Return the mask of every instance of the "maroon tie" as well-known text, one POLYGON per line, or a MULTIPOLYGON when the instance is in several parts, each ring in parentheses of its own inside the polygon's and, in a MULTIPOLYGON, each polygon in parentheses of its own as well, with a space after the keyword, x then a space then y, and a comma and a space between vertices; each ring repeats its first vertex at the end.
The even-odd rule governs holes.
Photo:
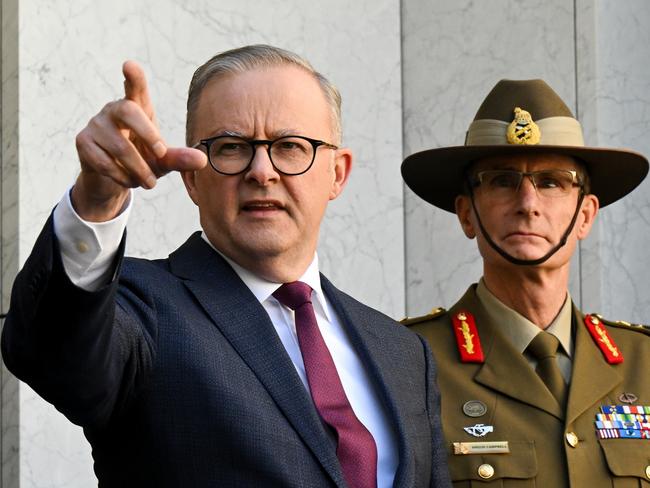
POLYGON ((311 300, 312 287, 302 282, 297 281, 283 285, 272 294, 279 302, 295 311, 295 320, 298 339, 312 397, 317 410, 325 423, 335 430, 337 438, 337 456, 340 462, 346 482, 352 488, 376 488, 377 460, 377 449, 372 435, 356 416, 347 398, 332 358, 319 330, 311 300))

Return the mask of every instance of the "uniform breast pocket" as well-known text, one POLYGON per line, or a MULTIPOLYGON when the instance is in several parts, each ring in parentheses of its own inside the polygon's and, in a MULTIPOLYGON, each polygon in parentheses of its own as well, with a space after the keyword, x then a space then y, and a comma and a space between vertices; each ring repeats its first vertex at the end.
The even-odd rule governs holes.
POLYGON ((478 454, 452 455, 449 459, 450 474, 455 488, 486 488, 486 486, 504 488, 536 488, 535 479, 538 470, 537 459, 533 441, 509 441, 510 452, 502 454, 478 454))
POLYGON ((614 488, 650 488, 650 440, 632 439, 602 439, 600 444, 606 459, 607 465, 613 476, 612 480, 614 488))

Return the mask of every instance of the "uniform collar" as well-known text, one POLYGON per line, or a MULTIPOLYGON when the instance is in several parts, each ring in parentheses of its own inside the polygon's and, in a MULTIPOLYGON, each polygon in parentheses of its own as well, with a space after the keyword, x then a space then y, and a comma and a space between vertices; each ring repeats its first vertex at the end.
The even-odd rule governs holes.
MULTIPOLYGON (((481 279, 477 286, 476 293, 479 300, 484 307, 491 322, 498 324, 502 332, 519 352, 523 353, 536 335, 540 332, 540 328, 522 315, 507 306, 494 296, 481 279)), ((573 346, 573 339, 571 331, 572 315, 572 302, 568 291, 566 298, 558 314, 550 325, 545 330, 557 337, 566 355, 570 357, 573 346)))
MULTIPOLYGON (((266 300, 270 299, 272 295, 282 284, 269 281, 262 278, 235 262, 220 251, 211 243, 204 232, 200 235, 206 243, 230 264, 233 269, 239 277, 250 290, 260 303, 264 303, 266 300)), ((324 294, 322 290, 320 277, 318 257, 316 252, 310 264, 303 274, 298 280, 308 284, 314 292, 315 297, 326 316, 327 320, 332 320, 329 308, 326 303, 324 294)))

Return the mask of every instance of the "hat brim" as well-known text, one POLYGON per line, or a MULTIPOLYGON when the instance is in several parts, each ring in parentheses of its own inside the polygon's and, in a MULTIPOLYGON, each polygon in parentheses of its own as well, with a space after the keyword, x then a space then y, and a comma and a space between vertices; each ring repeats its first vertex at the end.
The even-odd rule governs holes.
POLYGON ((597 148, 574 146, 536 145, 532 146, 518 145, 491 145, 487 146, 458 146, 433 149, 419 152, 407 157, 401 165, 402 176, 406 183, 419 197, 437 207, 455 214, 455 198, 462 193, 466 168, 473 162, 479 159, 488 157, 523 153, 530 154, 550 153, 571 156, 577 158, 586 166, 591 181, 591 193, 597 195, 601 208, 623 197, 639 185, 648 173, 648 161, 643 155, 629 150, 597 148))

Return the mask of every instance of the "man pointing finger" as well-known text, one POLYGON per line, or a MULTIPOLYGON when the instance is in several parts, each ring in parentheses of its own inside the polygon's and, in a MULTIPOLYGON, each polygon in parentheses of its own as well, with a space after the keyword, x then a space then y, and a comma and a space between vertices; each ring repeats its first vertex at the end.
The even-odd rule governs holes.
POLYGON ((58 204, 16 281, 1 346, 7 367, 83 429, 93 448, 96 472, 102 487, 264 487, 449 487, 442 445, 434 364, 424 340, 335 288, 320 272, 316 251, 322 218, 330 201, 341 195, 352 167, 352 152, 340 144, 340 94, 332 84, 297 55, 271 46, 249 46, 216 55, 197 70, 188 91, 187 148, 166 147, 158 131, 143 73, 135 63, 124 64, 126 98, 106 105, 77 138, 82 171, 70 195, 58 204), (153 187, 155 179, 170 171, 179 171, 191 200, 199 207, 201 229, 166 259, 152 261, 123 257, 124 233, 132 186, 153 187))

